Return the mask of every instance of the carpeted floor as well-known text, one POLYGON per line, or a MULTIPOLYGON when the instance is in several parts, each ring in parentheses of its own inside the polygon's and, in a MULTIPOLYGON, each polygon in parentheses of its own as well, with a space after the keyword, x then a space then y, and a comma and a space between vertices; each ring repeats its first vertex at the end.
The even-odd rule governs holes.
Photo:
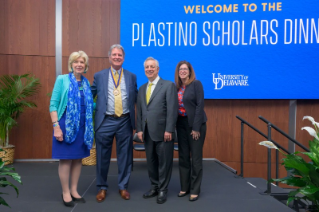
POLYGON ((0 205, 0 212, 68 212, 72 211, 77 212, 105 211, 110 212, 134 211, 139 212, 171 212, 207 212, 230 212, 234 211, 239 212, 288 212, 293 210, 271 197, 266 195, 259 195, 260 189, 250 186, 245 179, 235 178, 235 175, 214 161, 204 161, 204 174, 199 201, 193 202, 188 201, 188 196, 180 198, 177 195, 180 189, 179 181, 178 162, 174 161, 173 173, 169 188, 167 202, 161 205, 156 203, 156 198, 147 199, 143 199, 142 194, 150 189, 150 184, 147 173, 146 162, 141 160, 140 162, 134 162, 134 169, 132 173, 128 190, 131 195, 131 200, 123 200, 118 193, 117 180, 117 166, 116 162, 111 162, 111 166, 109 172, 109 188, 105 202, 100 203, 96 202, 95 197, 97 190, 95 184, 95 166, 84 166, 82 172, 79 183, 79 193, 83 195, 87 202, 84 204, 76 204, 74 208, 68 208, 63 205, 61 197, 61 188, 57 172, 58 166, 58 162, 46 163, 13 163, 16 170, 22 177, 23 185, 17 185, 20 191, 20 195, 17 199, 13 188, 0 188, 0 192, 6 192, 10 195, 1 195, 10 204, 11 209, 4 206, 0 205))

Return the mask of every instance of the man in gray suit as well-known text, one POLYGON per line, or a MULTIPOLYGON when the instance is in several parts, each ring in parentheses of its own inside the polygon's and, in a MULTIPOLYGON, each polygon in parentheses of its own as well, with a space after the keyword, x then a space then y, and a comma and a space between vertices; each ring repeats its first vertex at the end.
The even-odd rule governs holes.
POLYGON ((152 188, 142 196, 145 198, 149 198, 157 196, 157 203, 161 204, 165 202, 167 198, 167 188, 171 177, 173 158, 173 141, 178 109, 178 101, 176 87, 171 81, 163 80, 158 76, 159 70, 159 64, 157 60, 149 56, 144 63, 145 73, 149 81, 149 82, 141 86, 138 93, 137 104, 137 134, 140 140, 145 141, 145 146, 147 161, 148 172, 152 188))

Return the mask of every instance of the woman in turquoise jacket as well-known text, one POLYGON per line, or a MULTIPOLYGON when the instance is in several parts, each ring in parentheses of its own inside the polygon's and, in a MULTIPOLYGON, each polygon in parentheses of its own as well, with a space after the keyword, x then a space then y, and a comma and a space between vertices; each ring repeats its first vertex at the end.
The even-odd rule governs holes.
POLYGON ((89 82, 82 74, 87 72, 88 68, 88 57, 86 53, 82 51, 71 53, 68 62, 68 66, 69 74, 58 76, 55 83, 50 103, 50 114, 53 126, 52 158, 60 160, 58 170, 62 188, 62 199, 65 206, 72 207, 74 206, 74 202, 85 202, 84 198, 79 195, 77 189, 78 181, 80 176, 82 164, 82 158, 89 157, 93 142, 93 122, 92 118, 93 110, 93 97, 91 91, 89 82), (69 187, 69 180, 71 184, 69 187))

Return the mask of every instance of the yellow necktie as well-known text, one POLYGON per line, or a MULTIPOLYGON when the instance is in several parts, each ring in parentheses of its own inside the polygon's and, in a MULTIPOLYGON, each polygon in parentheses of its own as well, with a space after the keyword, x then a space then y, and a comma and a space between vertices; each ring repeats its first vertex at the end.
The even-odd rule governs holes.
MULTIPOLYGON (((117 91, 119 92, 114 92, 114 99, 115 115, 117 115, 119 118, 123 113, 122 100, 121 96, 121 92, 120 83, 117 88, 117 89, 114 86, 114 90, 119 90, 117 91)), ((119 76, 119 75, 116 70, 114 75, 115 79, 115 82, 118 82, 119 76)))
POLYGON ((146 97, 146 101, 148 105, 151 95, 151 86, 154 84, 150 83, 149 84, 147 90, 146 97))

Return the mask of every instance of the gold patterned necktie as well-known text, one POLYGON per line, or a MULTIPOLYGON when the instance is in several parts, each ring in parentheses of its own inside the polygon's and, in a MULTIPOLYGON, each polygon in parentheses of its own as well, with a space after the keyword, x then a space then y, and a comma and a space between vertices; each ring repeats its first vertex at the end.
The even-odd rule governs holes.
MULTIPOLYGON (((115 111, 115 115, 119 117, 123 114, 123 110, 122 103, 121 92, 120 83, 116 89, 114 85, 114 91, 117 90, 117 92, 114 92, 114 103, 115 111)), ((115 78, 115 82, 118 82, 119 78, 119 75, 117 71, 115 71, 114 78, 115 78)))
POLYGON ((146 94, 146 101, 148 105, 151 95, 151 86, 154 84, 150 83, 149 83, 146 94))

